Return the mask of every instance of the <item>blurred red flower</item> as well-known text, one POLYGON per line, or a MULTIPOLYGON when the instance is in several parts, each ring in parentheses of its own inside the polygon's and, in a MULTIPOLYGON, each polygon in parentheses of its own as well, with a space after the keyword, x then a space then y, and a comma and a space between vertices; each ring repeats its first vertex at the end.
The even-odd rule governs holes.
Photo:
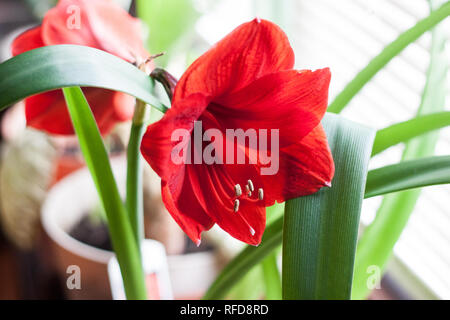
MULTIPOLYGON (((14 56, 30 50, 49 45, 70 44, 87 46, 106 51, 132 63, 144 60, 149 56, 143 45, 141 38, 141 28, 139 20, 133 17, 111 0, 60 0, 56 6, 47 12, 41 25, 25 32, 17 37, 12 44, 12 52, 14 56)), ((31 97, 25 100, 25 109, 27 124, 32 127, 53 134, 72 135, 74 132, 61 90, 56 90, 31 97)), ((114 126, 118 122, 126 121, 132 118, 135 103, 134 98, 123 93, 97 88, 84 88, 83 90, 90 105, 102 134, 108 133, 114 126)))
MULTIPOLYGON (((285 34, 277 25, 264 20, 256 19, 240 26, 195 61, 184 74, 176 86, 171 108, 160 121, 150 126, 143 139, 141 150, 145 158, 162 179, 162 193, 165 206, 178 224, 196 244, 200 243, 202 231, 210 229, 215 223, 234 237, 251 245, 258 245, 264 232, 266 220, 266 207, 289 199, 314 193, 324 186, 330 186, 334 171, 334 165, 325 133, 320 123, 326 111, 330 78, 329 68, 313 71, 294 71, 294 53, 285 34), (275 175, 261 175, 262 163, 250 164, 203 164, 173 163, 171 154, 180 141, 172 141, 172 134, 176 129, 185 128, 193 140, 194 122, 199 120, 204 128, 215 128, 223 132, 229 129, 279 130, 279 169, 275 175), (246 186, 253 190, 250 195, 246 186)), ((244 144, 237 148, 244 148, 247 158, 254 151, 244 144)), ((202 150, 197 150, 193 142, 193 153, 203 154, 202 150)))

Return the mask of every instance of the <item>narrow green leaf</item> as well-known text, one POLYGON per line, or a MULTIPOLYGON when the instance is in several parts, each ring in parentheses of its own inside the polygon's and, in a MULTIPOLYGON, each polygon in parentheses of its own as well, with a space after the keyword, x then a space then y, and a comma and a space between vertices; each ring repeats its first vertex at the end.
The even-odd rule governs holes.
MULTIPOLYGON (((386 196, 383 200, 375 219, 366 229, 362 235, 358 244, 355 268, 354 284, 352 294, 352 299, 365 299, 370 291, 367 285, 368 272, 371 268, 376 267, 383 271, 392 253, 394 246, 406 225, 420 195, 420 188, 386 196)), ((441 111, 444 105, 446 92, 445 81, 448 68, 448 59, 445 49, 446 36, 444 28, 435 28, 432 33, 432 40, 430 64, 428 72, 426 85, 422 97, 422 101, 418 111, 419 116, 441 111)), ((438 132, 432 132, 420 137, 412 139, 407 143, 402 157, 402 161, 434 155, 434 149, 438 139, 438 132)), ((448 2, 443 6, 449 6, 448 2)))
POLYGON ((72 88, 64 88, 63 91, 75 131, 79 140, 80 147, 97 189, 102 204, 106 212, 109 230, 111 236, 112 242, 122 273, 126 294, 128 299, 146 299, 146 291, 144 279, 144 275, 138 250, 130 223, 116 184, 105 147, 93 115, 88 103, 79 87, 72 88))
POLYGON ((139 99, 164 113, 168 108, 162 104, 151 94, 153 85, 152 81, 147 75, 131 64, 117 57, 103 51, 83 46, 65 45, 43 47, 29 51, 8 60, 0 65, 0 110, 12 104, 32 95, 60 88, 77 86, 84 87, 98 87, 126 93, 139 99))
POLYGON ((264 285, 261 280, 262 276, 262 269, 260 265, 255 265, 243 276, 241 280, 234 285, 227 294, 226 299, 233 300, 257 300, 261 299, 264 295, 264 285))
POLYGON ((433 12, 427 17, 418 22, 417 24, 403 33, 394 41, 384 48, 381 53, 371 60, 369 64, 361 71, 356 76, 335 99, 329 106, 328 111, 334 113, 340 113, 361 89, 391 60, 410 44, 418 39, 422 34, 431 29, 441 21, 450 15, 450 2, 448 1, 433 12))
POLYGON ((264 282, 265 290, 265 298, 268 300, 282 300, 282 293, 281 278, 277 263, 277 256, 276 251, 267 256, 261 263, 264 282))
POLYGON ((335 163, 336 171, 331 188, 323 188, 318 192, 312 195, 287 201, 285 211, 283 237, 283 265, 282 274, 284 299, 350 299, 353 268, 361 207, 363 199, 369 161, 375 132, 371 130, 336 116, 328 115, 323 121, 335 163))
POLYGON ((377 132, 372 153, 373 156, 389 148, 390 147, 402 142, 406 142, 413 138, 437 129, 443 128, 450 125, 450 111, 442 111, 444 112, 439 112, 416 117, 410 120, 392 125, 377 132))
MULTIPOLYGON (((268 300, 282 300, 282 292, 281 275, 277 263, 278 251, 280 250, 276 250, 268 255, 260 264, 262 272, 261 272, 264 285, 265 293, 265 298, 268 300)), ((266 212, 267 220, 267 224, 270 224, 278 218, 283 217, 285 205, 284 203, 280 204, 276 203, 272 207, 267 208, 266 212)))
POLYGON ((369 172, 366 188, 366 198, 377 196, 414 188, 450 183, 450 156, 429 157, 417 160, 405 161, 398 164, 388 166, 373 170, 369 172), (385 183, 389 180, 389 184, 385 183))

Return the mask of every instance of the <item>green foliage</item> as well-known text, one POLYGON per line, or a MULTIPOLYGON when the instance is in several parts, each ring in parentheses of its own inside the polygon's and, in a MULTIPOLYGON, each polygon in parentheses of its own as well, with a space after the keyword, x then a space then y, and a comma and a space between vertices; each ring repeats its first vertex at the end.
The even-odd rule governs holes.
MULTIPOLYGON (((386 196, 383 200, 375 219, 367 228, 362 235, 358 245, 355 266, 355 274, 352 298, 357 299, 365 299, 369 292, 367 284, 368 268, 375 266, 383 271, 392 253, 395 244, 403 231, 420 195, 420 188, 386 196)), ((421 105, 416 116, 422 117, 428 114, 439 112, 443 109, 446 93, 445 80, 448 68, 448 58, 445 52, 445 31, 438 27, 432 31, 432 40, 430 64, 427 77, 427 82, 422 97, 421 105)), ((402 161, 420 158, 433 155, 438 138, 438 132, 431 132, 407 142, 402 157, 402 161)), ((407 183, 406 178, 394 173, 391 166, 392 179, 393 183, 407 183)), ((421 180, 418 172, 417 177, 411 177, 410 180, 421 180)), ((402 135, 408 133, 404 126, 402 135)), ((429 165, 434 164, 430 161, 429 165)))
POLYGON ((265 298, 268 300, 282 300, 282 291, 281 278, 277 263, 277 259, 278 255, 276 251, 267 256, 261 263, 263 278, 265 289, 265 298))
POLYGON ((450 125, 450 111, 444 111, 420 116, 420 115, 410 120, 392 125, 388 127, 377 131, 377 132, 372 153, 373 156, 389 148, 390 147, 402 142, 406 142, 415 137, 420 136, 428 132, 442 128, 450 125))
POLYGON ((107 216, 109 231, 114 249, 122 272, 125 290, 128 299, 146 299, 146 291, 144 279, 144 273, 142 267, 139 253, 128 217, 117 187, 110 164, 109 159, 94 117, 86 99, 82 91, 79 87, 63 88, 64 94, 73 125, 79 141, 80 147, 97 189, 102 204, 107 216))
POLYGON ((420 187, 450 183, 450 156, 436 156, 407 161, 373 170, 369 172, 368 177, 365 194, 367 198, 420 187), (388 185, 385 181, 389 181, 388 185))
POLYGON ((23 53, 0 64, 0 110, 18 101, 35 94, 60 88, 77 86, 84 87, 98 87, 127 93, 163 112, 169 109, 152 95, 153 83, 147 75, 131 64, 117 57, 100 50, 82 46, 68 45, 59 45, 43 47, 23 53))
POLYGON ((330 114, 323 121, 335 163, 336 169, 331 188, 323 188, 318 192, 312 195, 287 201, 285 211, 283 237, 283 267, 282 274, 284 299, 350 299, 353 270, 353 263, 355 255, 360 213, 366 181, 366 174, 375 132, 359 125, 330 114))
MULTIPOLYGON (((383 195, 392 192, 436 184, 450 184, 450 157, 434 157, 424 159, 402 162, 393 166, 389 166, 370 171, 368 174, 364 198, 368 198, 379 195, 383 195)), ((269 223, 261 244, 258 248, 248 246, 228 264, 207 292, 205 299, 222 299, 230 289, 245 276, 246 273, 257 263, 259 263, 280 246, 282 241, 283 223, 284 215, 276 217, 269 223)))
POLYGON ((207 300, 212 299, 220 299, 224 298, 231 288, 241 280, 252 268, 254 266, 258 264, 269 254, 281 244, 283 220, 281 217, 267 227, 263 236, 262 242, 258 247, 248 246, 235 258, 226 266, 208 290, 203 299, 207 300))

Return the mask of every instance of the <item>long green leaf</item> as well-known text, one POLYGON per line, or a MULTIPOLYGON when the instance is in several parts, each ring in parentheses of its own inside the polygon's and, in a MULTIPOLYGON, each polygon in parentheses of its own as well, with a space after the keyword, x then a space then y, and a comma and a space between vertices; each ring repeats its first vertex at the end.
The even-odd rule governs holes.
POLYGON ((88 103, 79 87, 63 89, 64 94, 75 131, 78 137, 81 149, 96 186, 101 202, 105 210, 107 217, 109 230, 116 255, 121 268, 125 291, 128 299, 146 299, 146 291, 144 279, 144 275, 138 250, 130 223, 116 184, 105 147, 93 115, 88 103))
POLYGON ((77 86, 84 87, 98 87, 127 93, 163 112, 168 108, 162 104, 151 94, 153 85, 149 77, 131 64, 119 58, 100 50, 82 46, 64 45, 43 47, 26 52, 0 64, 0 110, 16 102, 32 95, 60 88, 77 86))
POLYGON ((276 251, 267 256, 261 263, 264 283, 266 293, 264 297, 268 300, 282 300, 282 293, 281 278, 278 267, 277 262, 277 256, 276 251))
MULTIPOLYGON (((369 292, 367 284, 368 270, 375 267, 383 272, 392 253, 394 246, 406 225, 420 195, 420 188, 386 196, 383 200, 375 219, 366 229, 360 239, 357 250, 357 257, 355 263, 355 273, 352 299, 365 299, 369 292)), ((445 52, 445 29, 437 28, 432 31, 432 40, 430 64, 428 72, 426 85, 422 97, 422 101, 418 112, 418 116, 441 111, 444 105, 446 92, 445 81, 448 59, 445 52)), ((438 139, 438 132, 433 132, 409 141, 406 146, 402 157, 402 161, 434 155, 434 149, 438 139)))
POLYGON ((256 265, 250 270, 245 274, 239 282, 235 284, 227 294, 226 299, 235 300, 258 300, 264 297, 264 285, 261 280, 262 276, 262 269, 260 265, 256 265))
POLYGON ((411 139, 434 130, 440 129, 450 125, 450 111, 442 111, 444 112, 439 112, 416 117, 410 120, 392 125, 377 132, 372 153, 373 156, 399 143, 408 141, 411 139))
MULTIPOLYGON (((265 294, 265 298, 268 300, 282 300, 282 292, 281 275, 279 269, 278 270, 277 258, 281 252, 281 250, 276 250, 273 252, 260 263, 261 269, 262 279, 264 284, 265 294)), ((285 205, 284 203, 280 204, 276 203, 272 206, 267 208, 266 212, 267 220, 267 224, 270 224, 277 219, 283 216, 284 212, 285 205)))
POLYGON ((436 10, 432 12, 429 16, 420 21, 414 26, 400 35, 397 39, 383 49, 381 53, 371 60, 369 64, 361 71, 356 76, 335 99, 330 105, 328 109, 329 112, 340 113, 361 89, 391 60, 410 44, 418 39, 423 34, 432 28, 441 21, 450 15, 450 2, 448 1, 436 10))
POLYGON ((282 274, 284 299, 350 299, 353 270, 360 214, 366 181, 368 166, 375 132, 371 130, 336 116, 328 115, 324 120, 324 125, 335 163, 336 169, 332 187, 323 189, 312 195, 287 201, 284 220, 283 243, 283 267, 282 274))
MULTIPOLYGON (((402 162, 398 164, 369 171, 366 185, 365 198, 370 198, 376 196, 398 191, 438 184, 450 184, 450 156, 442 156, 402 162)), ((254 265, 262 260, 281 244, 282 237, 283 215, 268 225, 263 241, 259 248, 264 248, 261 250, 248 245, 231 263, 227 265, 211 287, 206 298, 215 299, 223 298, 230 288, 244 276, 254 265)))
POLYGON ((441 156, 437 157, 431 157, 415 160, 407 161, 373 170, 369 172, 366 188, 366 198, 392 193, 409 189, 442 184, 446 184, 450 183, 450 156, 441 156), (389 181, 388 185, 385 181, 389 181))

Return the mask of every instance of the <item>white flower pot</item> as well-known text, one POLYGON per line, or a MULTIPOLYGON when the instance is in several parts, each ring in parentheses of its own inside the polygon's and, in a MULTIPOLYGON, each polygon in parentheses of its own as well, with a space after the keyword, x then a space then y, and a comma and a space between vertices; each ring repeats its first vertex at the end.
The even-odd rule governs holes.
MULTIPOLYGON (((97 204, 97 193, 88 169, 82 169, 66 177, 52 187, 42 208, 42 224, 49 241, 51 253, 54 259, 54 266, 60 277, 65 281, 71 276, 67 272, 68 267, 74 265, 80 267, 81 275, 81 290, 66 288, 68 299, 112 299, 108 275, 108 264, 114 254, 109 251, 102 250, 78 241, 69 235, 70 230, 97 204)), ((169 275, 175 299, 196 299, 200 298, 218 274, 220 265, 215 253, 209 251, 180 255, 168 256, 169 275)), ((122 157, 112 160, 113 170, 116 177, 120 192, 124 193, 126 174, 125 161, 122 157)))

